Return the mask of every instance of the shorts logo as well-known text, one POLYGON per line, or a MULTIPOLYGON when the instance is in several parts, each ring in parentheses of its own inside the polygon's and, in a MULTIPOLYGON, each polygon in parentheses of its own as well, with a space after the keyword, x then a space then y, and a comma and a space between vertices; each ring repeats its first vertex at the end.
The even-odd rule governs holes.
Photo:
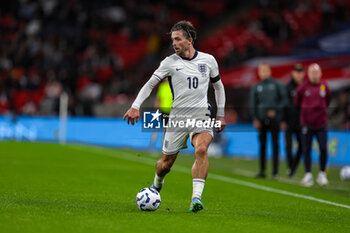
POLYGON ((167 140, 165 140, 164 143, 164 147, 167 148, 168 148, 169 141, 167 140))
POLYGON ((204 64, 198 64, 198 69, 200 73, 201 73, 203 77, 205 77, 207 72, 207 66, 204 64))
POLYGON ((145 111, 143 114, 143 121, 144 119, 143 127, 146 129, 157 129, 161 127, 161 117, 160 119, 161 114, 158 109, 156 112, 152 111, 154 112, 145 111))

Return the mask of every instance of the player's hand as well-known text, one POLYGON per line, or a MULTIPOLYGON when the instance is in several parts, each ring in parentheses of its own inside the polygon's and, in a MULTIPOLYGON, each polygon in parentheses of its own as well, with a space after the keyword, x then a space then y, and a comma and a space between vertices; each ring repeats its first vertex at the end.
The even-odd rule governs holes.
POLYGON ((274 110, 270 110, 267 112, 267 116, 272 119, 275 118, 276 114, 276 111, 274 110))
POLYGON ((285 132, 288 128, 288 126, 286 122, 282 121, 280 124, 280 126, 285 132))
POLYGON ((255 119, 253 122, 253 126, 258 129, 262 128, 261 127, 261 122, 259 120, 255 119))
POLYGON ((125 114, 123 118, 124 121, 127 117, 127 122, 129 125, 129 120, 133 126, 135 122, 135 118, 136 119, 136 123, 138 123, 139 117, 139 110, 138 110, 134 108, 130 108, 125 114))
POLYGON ((223 131, 226 125, 226 122, 224 117, 218 117, 220 116, 216 117, 216 121, 221 121, 221 127, 216 129, 216 132, 220 132, 223 131))

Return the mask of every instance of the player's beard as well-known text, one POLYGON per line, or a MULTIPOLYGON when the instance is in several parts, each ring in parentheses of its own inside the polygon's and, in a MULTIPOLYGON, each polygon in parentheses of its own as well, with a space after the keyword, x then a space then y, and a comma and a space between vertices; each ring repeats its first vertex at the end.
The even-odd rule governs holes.
POLYGON ((183 52, 183 49, 179 48, 177 50, 174 48, 175 53, 180 56, 182 56, 183 52))
POLYGON ((185 47, 179 48, 178 48, 177 52, 174 48, 176 54, 179 56, 184 57, 186 57, 186 51, 189 51, 189 49, 187 49, 185 47))

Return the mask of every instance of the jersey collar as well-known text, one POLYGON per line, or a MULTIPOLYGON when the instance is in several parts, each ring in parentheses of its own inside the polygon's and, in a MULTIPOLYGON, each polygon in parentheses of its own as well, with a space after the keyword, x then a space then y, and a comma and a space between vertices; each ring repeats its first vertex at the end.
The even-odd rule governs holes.
POLYGON ((191 60, 195 59, 197 57, 198 53, 198 52, 196 49, 195 52, 192 58, 187 58, 180 56, 182 59, 190 61, 191 60))

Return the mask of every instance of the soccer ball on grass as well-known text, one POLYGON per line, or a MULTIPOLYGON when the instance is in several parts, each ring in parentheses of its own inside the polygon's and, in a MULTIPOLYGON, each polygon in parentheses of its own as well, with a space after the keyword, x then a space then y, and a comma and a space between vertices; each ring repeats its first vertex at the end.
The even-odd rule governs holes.
POLYGON ((340 172, 340 176, 341 180, 350 180, 350 166, 345 166, 341 168, 340 172))
POLYGON ((151 188, 147 188, 149 187, 141 189, 137 194, 136 199, 136 201, 137 205, 140 210, 145 211, 154 211, 158 209, 160 205, 161 201, 161 198, 159 192, 151 188))

